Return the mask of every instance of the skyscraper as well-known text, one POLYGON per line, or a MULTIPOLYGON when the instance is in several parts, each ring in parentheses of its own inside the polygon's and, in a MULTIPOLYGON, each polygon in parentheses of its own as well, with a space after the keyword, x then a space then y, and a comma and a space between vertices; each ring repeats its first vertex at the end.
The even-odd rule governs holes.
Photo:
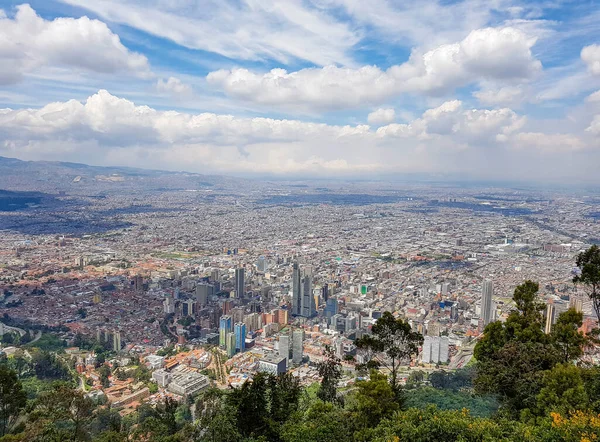
POLYGON ((279 356, 281 357, 285 357, 287 362, 288 358, 289 360, 290 346, 290 340, 289 335, 280 335, 279 340, 279 356))
POLYGON ((553 323, 554 325, 556 312, 555 305, 551 303, 549 303, 546 307, 545 329, 545 333, 548 334, 552 331, 552 327, 553 323))
POLYGON ((302 270, 299 267, 297 263, 294 263, 292 281, 292 291, 293 295, 292 306, 292 314, 298 316, 309 318, 314 316, 316 313, 316 304, 312 289, 312 268, 308 267, 302 270))
POLYGON ((220 317, 219 334, 219 342, 220 346, 225 347, 227 343, 226 341, 227 335, 233 331, 232 323, 232 319, 230 315, 225 315, 220 317))
POLYGON ((301 328, 293 331, 292 338, 292 360, 295 365, 299 365, 302 361, 303 353, 303 346, 304 332, 301 328))
POLYGON ((226 350, 227 354, 230 358, 234 356, 236 352, 236 337, 234 333, 227 333, 226 336, 226 350))
POLYGON ((246 326, 244 323, 243 323, 236 323, 235 326, 235 337, 236 341, 235 348, 241 352, 245 351, 246 326))
POLYGON ((245 290, 244 272, 245 272, 244 268, 236 268, 235 271, 235 285, 236 297, 240 298, 244 298, 245 290))
POLYGON ((295 317, 301 315, 302 310, 301 307, 302 303, 301 299, 301 280, 299 264, 296 261, 293 265, 292 282, 292 313, 295 317))
POLYGON ((483 320, 483 325, 485 326, 494 320, 492 296, 493 296, 493 282, 487 279, 483 281, 482 293, 481 310, 481 317, 483 320))
POLYGON ((213 286, 205 283, 198 283, 196 287, 196 300, 200 309, 204 307, 208 304, 209 297, 213 295, 214 290, 213 286))

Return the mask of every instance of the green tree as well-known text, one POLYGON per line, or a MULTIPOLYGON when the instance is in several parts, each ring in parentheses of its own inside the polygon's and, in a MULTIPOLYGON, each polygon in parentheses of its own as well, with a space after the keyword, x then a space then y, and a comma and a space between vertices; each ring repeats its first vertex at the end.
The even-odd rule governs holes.
POLYGON ((583 284, 587 289, 587 294, 592 303, 598 319, 600 320, 600 249, 597 245, 593 245, 588 249, 577 256, 576 260, 576 264, 580 271, 581 272, 572 279, 575 284, 583 284))
POLYGON ((94 437, 98 437, 102 434, 108 432, 119 433, 121 429, 121 424, 122 420, 120 414, 115 410, 109 407, 105 408, 101 408, 97 410, 91 423, 90 428, 91 432, 94 437))
POLYGON ((545 334, 543 328, 544 323, 542 312, 546 306, 537 300, 538 283, 527 281, 515 288, 513 299, 516 307, 509 315, 505 323, 496 322, 488 324, 485 329, 483 338, 475 346, 474 355, 477 360, 477 372, 474 383, 478 393, 498 395, 508 411, 517 413, 525 409, 534 410, 537 406, 536 396, 541 388, 544 371, 551 369, 560 359, 551 337, 545 334))
POLYGON ((386 376, 373 369, 370 372, 370 379, 367 381, 357 381, 358 390, 356 394, 356 401, 353 412, 355 420, 361 429, 372 428, 378 425, 380 421, 384 418, 392 416, 400 407, 396 400, 396 395, 386 376))
POLYGON ((319 389, 317 392, 317 397, 324 402, 339 403, 343 400, 337 393, 337 386, 342 376, 342 371, 341 362, 331 347, 326 346, 324 354, 326 359, 318 363, 318 373, 322 378, 319 389))
POLYGON ((367 335, 355 341, 358 348, 365 352, 367 360, 367 368, 384 368, 390 372, 390 384, 394 392, 399 399, 400 396, 400 388, 398 376, 401 365, 409 363, 412 356, 418 352, 418 347, 423 343, 423 338, 421 334, 413 331, 409 323, 401 319, 397 319, 389 312, 385 312, 376 322, 372 328, 372 335, 367 335))
POLYGON ((567 363, 556 365, 553 369, 546 372, 543 378, 543 386, 537 396, 538 407, 540 411, 540 415, 549 415, 550 412, 558 412, 567 415, 579 409, 587 409, 589 400, 579 368, 573 365, 567 363))
POLYGON ((0 436, 4 436, 14 426, 26 404, 27 396, 15 372, 4 366, 0 366, 0 436))
POLYGON ((587 343, 587 339, 579 329, 583 322, 583 314, 572 308, 558 315, 557 321, 554 325, 551 333, 551 337, 563 363, 567 363, 575 360, 582 356, 584 347, 587 343))
POLYGON ((352 427, 352 423, 349 418, 349 414, 335 404, 316 401, 304 412, 300 412, 285 424, 282 431, 282 440, 286 442, 330 442, 349 441, 353 439, 352 427))
POLYGON ((54 386, 52 390, 43 394, 36 400, 33 412, 30 414, 29 431, 29 440, 40 441, 52 440, 71 441, 87 440, 89 436, 89 425, 93 415, 94 407, 92 401, 84 396, 82 392, 75 389, 64 383, 60 383, 54 386))

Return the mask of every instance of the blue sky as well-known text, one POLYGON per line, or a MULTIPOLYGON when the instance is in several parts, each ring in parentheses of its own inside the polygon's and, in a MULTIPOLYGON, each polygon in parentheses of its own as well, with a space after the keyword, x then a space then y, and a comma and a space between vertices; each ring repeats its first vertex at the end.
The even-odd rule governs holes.
POLYGON ((549 181, 597 181, 596 165, 600 164, 600 9, 599 1, 423 0, 419 2, 394 0, 66 0, 33 0, 28 3, 0 0, 0 155, 29 159, 54 159, 249 176, 318 177, 381 177, 412 173, 465 175, 470 177, 549 181))

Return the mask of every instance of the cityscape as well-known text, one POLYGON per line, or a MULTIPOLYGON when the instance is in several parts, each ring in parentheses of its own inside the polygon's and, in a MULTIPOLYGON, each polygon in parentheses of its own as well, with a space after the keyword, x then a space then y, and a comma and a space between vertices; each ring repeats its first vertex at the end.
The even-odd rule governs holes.
POLYGON ((37 0, 0 0, 0 442, 600 442, 600 6, 597 1, 482 0, 37 0))

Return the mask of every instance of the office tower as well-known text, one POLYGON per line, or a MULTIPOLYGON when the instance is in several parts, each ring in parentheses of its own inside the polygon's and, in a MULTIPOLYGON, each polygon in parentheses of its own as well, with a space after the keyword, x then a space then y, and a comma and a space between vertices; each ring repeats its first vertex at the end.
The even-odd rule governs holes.
POLYGON ((451 307, 451 312, 450 316, 453 321, 457 321, 459 316, 458 311, 458 304, 454 303, 451 307))
POLYGON ((116 352, 120 352, 121 348, 121 336, 119 331, 115 331, 113 335, 113 350, 116 352))
POLYGON ((163 301, 163 305, 164 313, 167 314, 173 314, 175 311, 175 303, 173 299, 174 298, 168 297, 163 301))
POLYGON ((357 320, 356 316, 349 316, 345 318, 344 333, 349 333, 356 330, 357 328, 357 320))
POLYGON ((582 313, 583 311, 583 299, 579 297, 571 297, 569 301, 569 308, 574 308, 578 313, 582 313))
POLYGON ((484 327, 488 324, 494 320, 494 310, 493 312, 494 304, 492 301, 493 291, 493 281, 485 279, 483 283, 482 291, 481 312, 481 318, 483 319, 483 323, 484 327))
POLYGON ((425 336, 422 349, 421 359, 423 363, 431 363, 435 364, 448 362, 449 358, 449 338, 446 336, 441 337, 437 336, 425 336))
POLYGON ((448 362, 449 358, 449 338, 446 336, 444 336, 440 338, 439 350, 439 355, 438 360, 440 363, 444 363, 448 362))
POLYGON ((425 336, 424 339, 422 350, 421 359, 423 363, 427 364, 431 362, 431 349, 432 337, 429 336, 425 336))
POLYGON ((329 286, 328 284, 324 284, 322 287, 322 291, 321 295, 325 303, 329 298, 329 286))
POLYGON ((214 269, 211 271, 211 275, 210 278, 211 282, 218 282, 220 279, 220 273, 219 269, 214 269))
POLYGON ((546 315, 545 322, 545 333, 548 334, 552 331, 552 327, 553 323, 554 325, 556 312, 555 305, 551 303, 547 304, 545 315, 546 315))
POLYGON ((225 315, 220 317, 219 332, 219 342, 220 346, 225 347, 226 345, 226 340, 227 334, 233 332, 233 324, 231 316, 225 315))
POLYGON ((448 295, 448 294, 450 290, 450 284, 446 282, 442 284, 442 288, 441 292, 444 296, 448 295))
POLYGON ((226 341, 226 346, 225 344, 227 355, 230 358, 234 356, 236 352, 236 337, 234 333, 230 332, 228 333, 227 333, 225 337, 226 341))
POLYGON ((233 307, 228 314, 231 316, 234 324, 236 323, 243 322, 244 318, 244 308, 242 307, 233 307))
POLYGON ((244 268, 236 268, 235 271, 235 285, 236 297, 240 298, 244 298, 245 290, 244 272, 245 272, 244 268))
POLYGON ((337 298, 336 298, 331 297, 327 299, 325 309, 325 315, 326 319, 330 322, 330 320, 334 315, 338 314, 339 311, 337 298))
POLYGON ((222 304, 222 306, 223 314, 225 315, 229 314, 233 307, 233 305, 234 305, 232 300, 224 300, 222 304))
POLYGON ((315 316, 316 312, 316 308, 315 299, 313 295, 312 288, 312 269, 309 267, 303 270, 300 283, 301 299, 301 311, 300 316, 307 318, 315 316))
POLYGON ((213 295, 214 290, 213 286, 205 283, 198 283, 196 287, 196 300, 198 304, 199 308, 205 307, 208 303, 209 298, 213 295))
POLYGON ((237 351, 238 349, 241 353, 245 351, 246 326, 244 323, 239 322, 235 324, 234 335, 235 333, 236 342, 235 346, 237 351))
POLYGON ((256 265, 258 272, 265 273, 268 267, 268 263, 265 257, 264 256, 260 256, 257 261, 256 265))
POLYGON ((292 282, 292 314, 295 316, 300 316, 302 311, 301 307, 302 303, 301 300, 301 278, 299 265, 296 261, 293 265, 292 282))
POLYGON ((289 335, 280 335, 279 340, 279 355, 286 358, 286 362, 289 358, 290 348, 290 340, 289 335))
POLYGON ((303 348, 304 332, 301 328, 293 331, 292 338, 292 360, 295 365, 301 364, 303 356, 303 348))

